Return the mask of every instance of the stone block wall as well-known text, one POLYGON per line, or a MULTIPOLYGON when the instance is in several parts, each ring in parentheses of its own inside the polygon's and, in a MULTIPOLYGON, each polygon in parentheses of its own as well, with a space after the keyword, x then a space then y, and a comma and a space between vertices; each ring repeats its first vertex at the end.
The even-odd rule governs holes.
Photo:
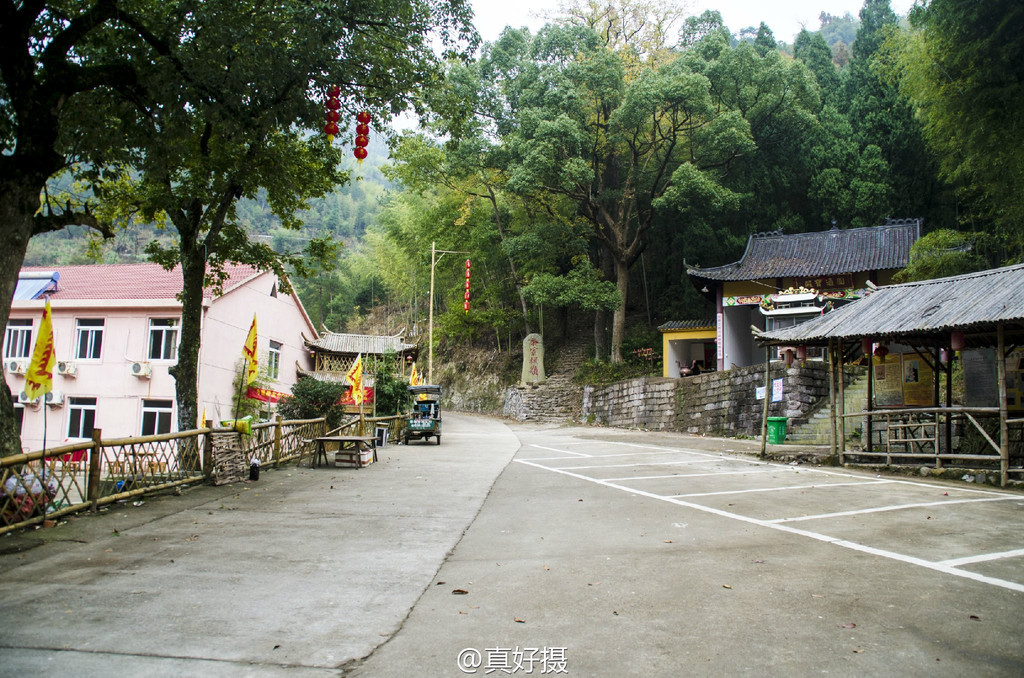
MULTIPOLYGON (((690 433, 735 436, 760 436, 764 401, 756 399, 756 388, 765 385, 764 365, 759 365, 677 379, 646 377, 622 382, 599 388, 587 386, 584 391, 582 417, 584 421, 615 427, 678 431, 690 433)), ((788 418, 790 427, 803 423, 829 394, 827 365, 811 362, 801 366, 795 365, 789 368, 773 365, 771 369, 771 379, 783 379, 783 396, 781 402, 771 402, 771 391, 769 387, 769 416, 783 416, 788 418)))

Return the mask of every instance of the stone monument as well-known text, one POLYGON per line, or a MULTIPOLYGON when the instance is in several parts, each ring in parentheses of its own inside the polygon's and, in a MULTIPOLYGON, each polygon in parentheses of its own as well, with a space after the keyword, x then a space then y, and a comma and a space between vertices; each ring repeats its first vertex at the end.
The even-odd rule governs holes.
POLYGON ((544 353, 543 340, 540 334, 533 333, 526 336, 523 342, 523 351, 524 355, 521 382, 522 384, 534 386, 545 381, 546 377, 544 367, 544 353))

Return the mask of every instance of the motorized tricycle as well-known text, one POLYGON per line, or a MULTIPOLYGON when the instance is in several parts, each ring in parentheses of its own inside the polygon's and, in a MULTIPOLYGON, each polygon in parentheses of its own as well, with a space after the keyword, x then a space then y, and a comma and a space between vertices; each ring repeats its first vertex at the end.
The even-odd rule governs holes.
POLYGON ((408 387, 414 401, 412 413, 407 417, 401 437, 404 443, 408 444, 410 440, 421 439, 429 441, 432 436, 436 439, 436 444, 440 444, 442 421, 440 413, 441 386, 437 385, 418 385, 408 387))

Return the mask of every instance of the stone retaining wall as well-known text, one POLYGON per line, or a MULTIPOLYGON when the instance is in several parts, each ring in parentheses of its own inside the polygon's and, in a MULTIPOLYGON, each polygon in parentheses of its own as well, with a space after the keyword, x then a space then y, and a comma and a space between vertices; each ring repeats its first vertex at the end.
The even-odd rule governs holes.
MULTIPOLYGON (((756 399, 756 388, 765 385, 764 365, 759 365, 677 379, 644 377, 597 388, 588 386, 584 389, 582 415, 583 421, 616 427, 664 430, 732 436, 760 436, 763 401, 756 399)), ((783 416, 788 418, 790 426, 803 423, 823 399, 828 399, 828 367, 820 363, 807 363, 802 366, 785 367, 772 365, 770 378, 783 380, 782 401, 769 403, 769 416, 783 416)))

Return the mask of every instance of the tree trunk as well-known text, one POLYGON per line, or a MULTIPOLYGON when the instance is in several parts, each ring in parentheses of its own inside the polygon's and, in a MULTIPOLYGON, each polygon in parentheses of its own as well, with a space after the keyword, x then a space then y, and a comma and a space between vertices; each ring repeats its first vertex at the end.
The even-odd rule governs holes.
MULTIPOLYGON (((0 327, 6 328, 19 273, 33 229, 33 215, 39 206, 39 187, 26 186, 27 181, 5 180, 0 188, 0 224, 2 228, 2 246, 0 250, 0 323, 0 327)), ((22 449, 13 406, 14 399, 6 380, 6 370, 4 370, 3 386, 0 390, 0 457, 21 453, 22 449)))
POLYGON ((183 285, 181 298, 182 302, 181 333, 177 364, 169 370, 175 381, 175 389, 178 411, 178 429, 183 431, 195 428, 197 424, 198 410, 197 386, 199 354, 201 339, 203 285, 206 269, 206 262, 201 249, 196 248, 194 239, 190 241, 182 236, 181 243, 181 266, 183 285))
POLYGON ((629 284, 629 272, 630 268, 627 262, 617 258, 615 263, 616 273, 616 285, 621 298, 621 304, 613 314, 610 363, 623 363, 622 348, 625 333, 626 317, 626 312, 629 284))

